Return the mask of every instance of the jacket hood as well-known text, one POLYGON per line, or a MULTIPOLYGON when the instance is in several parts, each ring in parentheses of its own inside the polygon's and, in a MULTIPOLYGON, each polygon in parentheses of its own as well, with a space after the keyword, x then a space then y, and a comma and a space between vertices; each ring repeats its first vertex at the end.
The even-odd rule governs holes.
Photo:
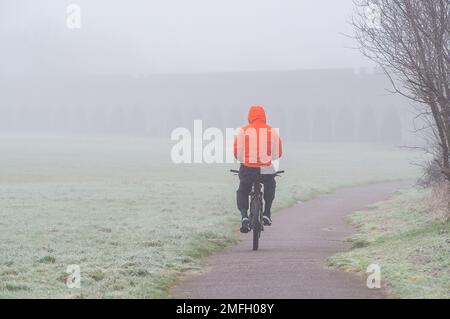
POLYGON ((259 121, 265 123, 266 123, 266 114, 264 108, 261 106, 252 106, 249 111, 248 116, 248 121, 251 125, 254 122, 259 121))

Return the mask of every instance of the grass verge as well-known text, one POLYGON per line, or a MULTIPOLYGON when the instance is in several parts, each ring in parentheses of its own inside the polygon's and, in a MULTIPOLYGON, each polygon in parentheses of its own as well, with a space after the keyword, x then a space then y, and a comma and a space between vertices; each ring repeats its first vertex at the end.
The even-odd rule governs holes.
POLYGON ((450 223, 443 223, 436 221, 435 215, 428 205, 430 193, 426 191, 420 191, 416 189, 410 189, 395 194, 390 200, 374 205, 367 210, 350 215, 348 219, 351 224, 357 227, 358 231, 351 239, 352 243, 352 250, 332 256, 328 261, 329 266, 351 272, 364 273, 370 264, 378 264, 381 268, 382 282, 388 290, 390 297, 397 298, 450 298, 450 223))

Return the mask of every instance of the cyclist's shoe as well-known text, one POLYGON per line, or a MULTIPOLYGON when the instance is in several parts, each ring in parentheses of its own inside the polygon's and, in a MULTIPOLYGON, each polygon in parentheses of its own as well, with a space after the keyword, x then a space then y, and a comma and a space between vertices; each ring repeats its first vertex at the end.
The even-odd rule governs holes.
POLYGON ((242 218, 240 232, 243 233, 248 233, 250 230, 250 220, 247 218, 242 218))
POLYGON ((270 217, 267 216, 263 216, 263 225, 266 226, 270 226, 272 225, 272 221, 270 217))

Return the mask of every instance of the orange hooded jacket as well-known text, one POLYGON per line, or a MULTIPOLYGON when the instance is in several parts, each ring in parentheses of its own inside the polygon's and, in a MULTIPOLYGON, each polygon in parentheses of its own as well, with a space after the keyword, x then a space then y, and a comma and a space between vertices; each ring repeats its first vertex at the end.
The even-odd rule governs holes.
POLYGON ((263 106, 252 106, 249 111, 248 116, 248 124, 240 129, 234 141, 234 154, 235 158, 246 166, 251 167, 266 167, 272 165, 272 160, 276 160, 282 156, 282 143, 276 130, 266 123, 266 115, 263 106))

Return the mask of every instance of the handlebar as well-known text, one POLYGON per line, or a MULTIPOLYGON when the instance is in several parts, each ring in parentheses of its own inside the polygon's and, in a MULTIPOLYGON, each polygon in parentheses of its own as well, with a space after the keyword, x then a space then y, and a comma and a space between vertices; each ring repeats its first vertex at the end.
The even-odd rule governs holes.
MULTIPOLYGON (((278 171, 272 175, 279 176, 281 176, 279 175, 285 173, 285 172, 283 169, 282 171, 278 171)), ((239 172, 239 170, 237 170, 231 169, 230 172, 236 174, 240 173, 239 172)))

